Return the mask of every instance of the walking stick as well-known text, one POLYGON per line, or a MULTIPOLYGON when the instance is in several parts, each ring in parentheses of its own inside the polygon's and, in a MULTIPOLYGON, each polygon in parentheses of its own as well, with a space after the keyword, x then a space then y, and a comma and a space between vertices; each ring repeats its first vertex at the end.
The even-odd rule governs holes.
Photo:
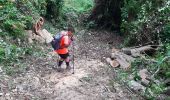
POLYGON ((76 73, 74 71, 74 42, 72 42, 72 51, 73 49, 72 53, 73 59, 72 57, 73 63, 73 70, 72 74, 76 73))

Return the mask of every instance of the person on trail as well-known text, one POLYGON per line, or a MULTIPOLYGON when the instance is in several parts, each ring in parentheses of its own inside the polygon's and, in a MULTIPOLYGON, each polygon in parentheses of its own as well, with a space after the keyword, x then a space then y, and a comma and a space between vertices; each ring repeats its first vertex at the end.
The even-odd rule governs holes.
POLYGON ((61 70, 61 66, 64 60, 66 64, 66 69, 69 70, 71 69, 71 67, 69 63, 70 61, 69 56, 69 52, 68 48, 73 40, 73 38, 74 28, 70 27, 65 31, 61 31, 60 35, 61 33, 63 36, 61 39, 60 44, 60 48, 57 50, 54 51, 60 56, 60 58, 58 62, 58 66, 57 70, 60 72, 62 69, 61 70))

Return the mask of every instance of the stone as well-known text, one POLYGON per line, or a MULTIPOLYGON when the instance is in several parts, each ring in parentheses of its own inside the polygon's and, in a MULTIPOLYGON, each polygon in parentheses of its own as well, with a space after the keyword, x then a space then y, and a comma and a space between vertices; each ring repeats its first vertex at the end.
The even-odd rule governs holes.
POLYGON ((146 73, 148 73, 147 69, 144 69, 139 71, 139 75, 141 78, 141 82, 142 84, 147 86, 147 84, 148 86, 150 82, 151 81, 147 80, 148 74, 146 73))
POLYGON ((0 93, 0 97, 3 96, 3 93, 0 93))
POLYGON ((53 36, 50 34, 52 33, 50 33, 45 29, 43 29, 42 32, 42 36, 45 40, 46 43, 50 43, 53 39, 53 36))
POLYGON ((131 89, 136 92, 140 92, 145 90, 146 88, 144 86, 137 82, 133 80, 131 80, 128 84, 131 89))
POLYGON ((53 36, 50 34, 52 33, 50 33, 45 29, 41 30, 39 30, 36 32, 40 35, 35 34, 32 30, 26 30, 28 41, 28 43, 33 43, 33 40, 35 40, 39 42, 40 43, 49 43, 53 40, 53 36))

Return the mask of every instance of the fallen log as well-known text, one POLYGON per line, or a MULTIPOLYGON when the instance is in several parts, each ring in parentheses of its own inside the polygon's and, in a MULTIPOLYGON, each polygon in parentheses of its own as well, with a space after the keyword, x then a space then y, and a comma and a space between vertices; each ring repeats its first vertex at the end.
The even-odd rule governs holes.
POLYGON ((109 64, 113 67, 115 67, 113 68, 119 67, 120 64, 118 64, 120 63, 115 60, 111 60, 111 58, 107 58, 106 60, 108 64, 109 64))
POLYGON ((128 55, 121 52, 116 52, 111 54, 111 59, 116 59, 118 56, 122 56, 124 58, 122 59, 126 59, 126 61, 131 62, 132 62, 136 59, 128 55))
POLYGON ((111 54, 111 59, 116 59, 114 60, 118 61, 119 65, 120 63, 121 68, 126 69, 130 68, 131 64, 131 62, 132 62, 136 59, 132 57, 121 52, 116 52, 111 54))
POLYGON ((131 66, 131 64, 126 61, 126 60, 121 57, 119 57, 115 59, 117 60, 115 61, 118 61, 120 65, 121 68, 125 69, 129 69, 131 66))
POLYGON ((149 53, 156 51, 156 49, 160 46, 158 45, 146 45, 148 46, 144 46, 136 48, 123 48, 121 51, 126 54, 128 55, 132 55, 132 56, 136 57, 140 56, 141 53, 149 53), (150 52, 150 51, 151 51, 152 52, 150 52))

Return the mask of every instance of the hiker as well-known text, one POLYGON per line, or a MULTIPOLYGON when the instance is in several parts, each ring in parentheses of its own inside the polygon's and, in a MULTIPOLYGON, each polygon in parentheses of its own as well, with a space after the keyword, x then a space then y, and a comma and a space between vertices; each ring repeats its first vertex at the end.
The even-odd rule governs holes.
POLYGON ((61 31, 60 33, 62 36, 60 41, 60 45, 59 49, 55 50, 55 51, 60 57, 59 61, 58 62, 58 69, 57 69, 60 73, 61 69, 61 66, 64 60, 66 64, 66 69, 69 70, 71 69, 71 67, 69 63, 70 61, 69 56, 69 52, 68 48, 73 40, 73 38, 74 28, 70 27, 65 31, 61 31))

